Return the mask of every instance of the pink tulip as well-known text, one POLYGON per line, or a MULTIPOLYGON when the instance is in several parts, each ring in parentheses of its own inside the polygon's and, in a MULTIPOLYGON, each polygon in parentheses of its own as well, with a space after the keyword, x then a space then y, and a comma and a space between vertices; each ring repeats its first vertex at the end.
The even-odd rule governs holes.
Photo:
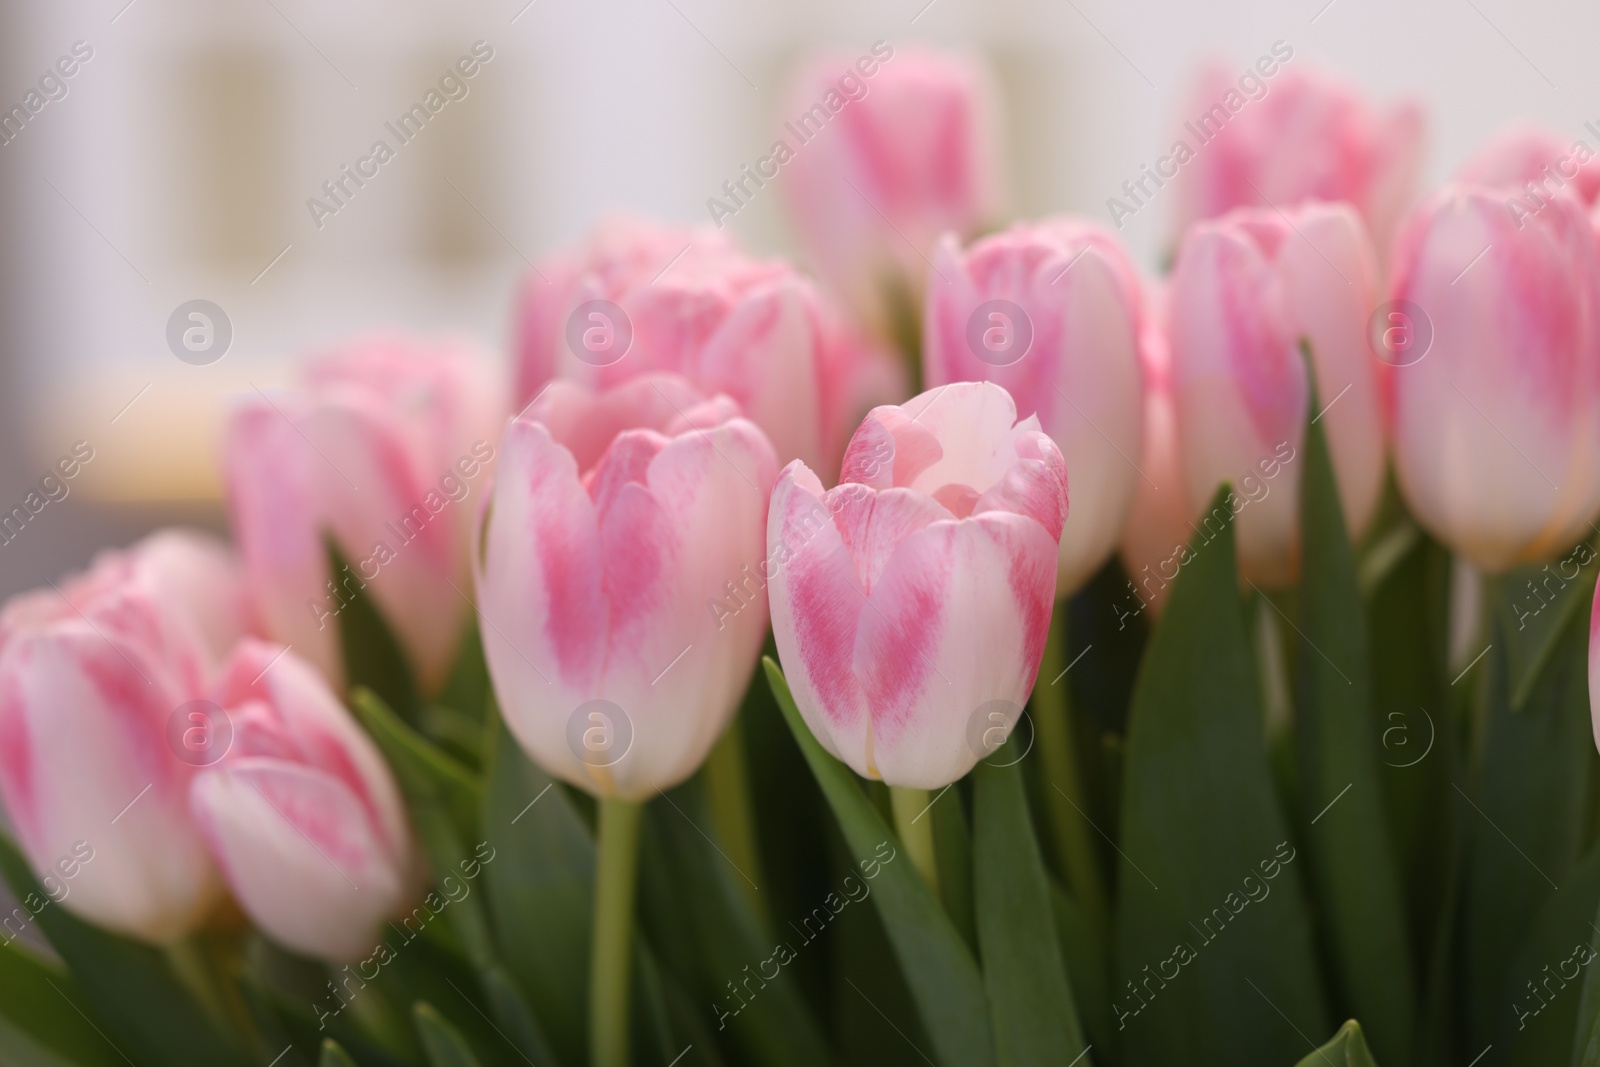
POLYGON ((946 230, 972 237, 1000 213, 997 94, 988 71, 968 58, 919 46, 891 46, 880 42, 867 57, 844 53, 820 56, 807 65, 788 94, 780 137, 794 152, 781 177, 795 235, 817 272, 879 337, 893 337, 897 317, 916 314, 936 240, 946 230))
POLYGON ((1191 525, 1199 511, 1188 498, 1179 448, 1165 313, 1165 291, 1152 287, 1147 293, 1151 305, 1141 337, 1141 360, 1144 384, 1144 434, 1139 463, 1145 477, 1136 482, 1133 504, 1121 534, 1120 557, 1130 580, 1113 605, 1122 626, 1148 609, 1158 616, 1183 563, 1185 548, 1196 533, 1191 525))
POLYGON ((1457 171, 1456 180, 1464 184, 1488 186, 1507 190, 1506 207, 1519 220, 1540 210, 1548 200, 1557 196, 1574 196, 1586 208, 1594 205, 1600 197, 1600 157, 1583 141, 1567 140, 1552 131, 1535 127, 1519 127, 1505 132, 1493 139, 1457 171))
POLYGON ((1238 207, 1275 205, 1286 210, 1306 200, 1343 201, 1354 204, 1381 248, 1386 248, 1394 227, 1411 198, 1422 162, 1424 117, 1420 105, 1410 101, 1385 108, 1369 103, 1351 86, 1324 73, 1289 62, 1277 48, 1243 78, 1234 68, 1214 64, 1203 71, 1185 106, 1179 133, 1195 153, 1177 177, 1177 232, 1182 235, 1195 221, 1218 216, 1238 207), (1219 133, 1215 124, 1218 106, 1225 118, 1219 133), (1271 68, 1271 75, 1253 77, 1271 68))
POLYGON ((987 750, 981 742, 996 713, 1013 726, 1036 678, 1054 602, 1058 545, 1067 515, 1067 473, 1061 453, 1033 415, 1018 422, 1014 402, 1001 386, 981 382, 953 384, 925 392, 903 406, 874 408, 850 442, 838 487, 825 491, 816 474, 797 461, 784 469, 773 492, 768 522, 773 632, 798 707, 819 743, 862 775, 902 787, 936 789, 964 775, 987 750))
POLYGON ((1497 571, 1565 549, 1586 533, 1600 506, 1600 260, 1593 231, 1575 199, 1557 196, 1537 213, 1516 221, 1506 207, 1502 190, 1450 185, 1435 194, 1409 219, 1396 245, 1390 295, 1410 303, 1432 339, 1419 357, 1387 371, 1398 484, 1415 517, 1436 537, 1486 571, 1497 571))
POLYGON ((1377 365, 1367 342, 1367 321, 1379 298, 1375 254, 1357 217, 1348 205, 1309 204, 1284 216, 1270 209, 1243 209, 1195 226, 1184 241, 1170 284, 1169 330, 1177 430, 1190 505, 1199 511, 1225 479, 1233 485, 1242 573, 1276 586, 1292 582, 1298 572, 1298 455, 1305 431, 1308 384, 1299 345, 1304 338, 1313 352, 1323 428, 1328 435, 1343 507, 1352 537, 1361 535, 1372 517, 1381 489, 1384 460, 1377 365))
POLYGON ((618 218, 602 225, 583 247, 551 256, 525 286, 519 325, 518 405, 527 404, 551 378, 566 378, 603 391, 643 374, 670 373, 687 378, 701 393, 728 395, 769 436, 783 459, 802 457, 813 463, 839 457, 853 421, 873 403, 900 395, 904 375, 888 353, 854 335, 813 285, 782 261, 754 260, 712 229, 684 230, 618 218))
POLYGON ((531 757, 553 775, 600 796, 637 800, 678 783, 694 772, 730 719, 748 682, 766 629, 764 518, 777 463, 771 444, 726 396, 705 400, 683 379, 651 374, 598 394, 559 380, 508 427, 476 573, 487 662, 506 723, 531 757))
POLYGON ((1591 722, 1597 750, 1600 750, 1600 586, 1596 586, 1595 601, 1591 606, 1590 631, 1588 654, 1588 681, 1591 709, 1591 722))
POLYGON ((1019 225, 976 242, 963 253, 949 235, 935 254, 936 269, 945 282, 929 289, 924 336, 924 379, 929 387, 956 381, 992 381, 1008 390, 1023 413, 1035 415, 1071 464, 1073 507, 1060 541, 1057 595, 1074 592, 1109 558, 1132 503, 1140 476, 1141 392, 1138 340, 1143 312, 1138 272, 1115 240, 1098 227, 1063 218, 1032 225, 1019 225))
POLYGON ((502 411, 486 364, 464 348, 380 337, 329 352, 308 365, 300 391, 272 396, 260 392, 241 401, 228 423, 225 460, 233 524, 265 631, 314 663, 336 682, 343 680, 337 632, 342 605, 366 586, 428 690, 440 685, 453 659, 467 614, 468 545, 475 507, 466 499, 488 480, 484 469, 493 459, 492 439, 502 411), (348 563, 349 572, 331 575, 323 541, 330 534, 348 563))
POLYGON ((418 884, 411 836, 398 788, 377 749, 309 663, 278 646, 248 639, 237 647, 216 685, 215 697, 232 727, 231 745, 225 757, 201 770, 188 788, 191 811, 236 898, 253 921, 283 945, 302 954, 341 962, 358 959, 373 951, 383 921, 401 912, 418 884))
POLYGON ((171 941, 199 927, 220 895, 218 875, 188 812, 187 794, 197 761, 176 745, 205 692, 216 640, 242 629, 240 581, 222 549, 194 535, 165 531, 124 552, 103 553, 90 571, 54 589, 15 597, 0 614, 0 794, 22 849, 50 896, 72 912, 114 931, 152 942, 171 941))

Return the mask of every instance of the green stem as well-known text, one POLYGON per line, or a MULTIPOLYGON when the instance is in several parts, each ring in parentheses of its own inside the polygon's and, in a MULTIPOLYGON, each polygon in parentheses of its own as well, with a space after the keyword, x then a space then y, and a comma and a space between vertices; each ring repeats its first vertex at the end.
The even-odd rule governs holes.
POLYGON ((929 790, 903 787, 891 787, 891 801, 896 831, 914 866, 935 894, 939 896, 939 887, 932 818, 927 812, 930 802, 929 790))
POLYGON ((1079 768, 1064 659, 1066 640, 1065 603, 1056 603, 1032 699, 1038 748, 1045 778, 1044 799, 1058 861, 1069 888, 1098 925, 1106 922, 1108 906, 1095 849, 1089 835, 1091 829, 1086 812, 1088 805, 1079 768))
POLYGON ((761 883, 760 861, 752 802, 739 718, 735 718, 713 748, 704 766, 704 779, 714 827, 732 862, 745 876, 740 882, 758 915, 764 914, 762 902, 755 887, 761 883))
POLYGON ((629 1067, 629 986, 640 823, 643 809, 640 802, 604 797, 599 801, 599 820, 595 907, 590 970, 590 1050, 592 1067, 629 1067))

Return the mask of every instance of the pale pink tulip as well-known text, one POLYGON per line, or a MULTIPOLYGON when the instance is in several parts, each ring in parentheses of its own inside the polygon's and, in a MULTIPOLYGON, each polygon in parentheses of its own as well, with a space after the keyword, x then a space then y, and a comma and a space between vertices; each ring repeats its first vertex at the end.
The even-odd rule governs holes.
POLYGON ((1347 524, 1353 538, 1364 532, 1374 513, 1382 485, 1384 454, 1377 360, 1367 343, 1368 320, 1379 301, 1378 268, 1367 233, 1350 205, 1312 203, 1282 214, 1272 209, 1244 209, 1195 225, 1182 244, 1169 288, 1169 328, 1177 433, 1191 507, 1201 508, 1224 480, 1233 486, 1241 571, 1248 578, 1280 587, 1298 576, 1299 457, 1307 421, 1308 381, 1299 342, 1310 343, 1322 409, 1317 416, 1328 439, 1347 524))
POLYGON ((997 94, 989 71, 971 58, 927 47, 878 43, 867 57, 838 51, 809 61, 788 94, 779 135, 794 155, 783 167, 781 181, 796 238, 819 275, 879 337, 894 338, 899 317, 916 318, 935 243, 946 230, 972 237, 1001 213, 997 94))
POLYGON ((1506 131, 1491 140, 1458 170, 1455 180, 1463 184, 1505 189, 1507 209, 1519 219, 1536 212, 1550 199, 1557 196, 1575 196, 1583 207, 1592 207, 1600 196, 1600 159, 1585 141, 1565 138, 1551 130, 1525 126, 1506 131))
POLYGON ((1354 87, 1323 72, 1291 62, 1293 48, 1278 46, 1243 76, 1236 68, 1214 63, 1203 70, 1186 102, 1176 134, 1194 153, 1176 172, 1176 231, 1180 236, 1197 220, 1219 216, 1237 207, 1274 205, 1285 210, 1307 200, 1344 201, 1355 205, 1380 248, 1386 248, 1394 227, 1411 199, 1422 161, 1424 116, 1420 104, 1410 101, 1382 108, 1364 99, 1354 87))
POLYGON ((189 786, 191 812, 235 897, 253 921, 283 945, 301 954, 342 962, 370 954, 385 920, 403 911, 418 883, 412 840, 398 788, 379 751, 308 662, 279 646, 248 639, 236 648, 213 692, 232 729, 231 746, 224 757, 201 770, 189 786))
POLYGON ((638 800, 679 783, 695 771, 730 719, 751 676, 767 624, 763 531, 777 461, 767 437, 724 396, 705 400, 683 379, 649 374, 597 395, 571 382, 557 381, 507 428, 476 575, 486 658, 505 721, 528 754, 551 774, 598 795, 638 800))
POLYGON ((901 407, 874 408, 851 440, 838 486, 826 492, 815 474, 798 461, 785 468, 774 490, 767 524, 774 637, 797 705, 819 743, 862 775, 902 787, 938 788, 964 775, 986 751, 982 738, 1000 719, 1013 726, 1035 682, 1054 603, 1057 549, 1067 514, 1067 471, 1061 453, 1033 415, 1018 422, 1014 402, 1001 386, 979 381, 930 389, 901 407))
POLYGON ((1414 516, 1435 536, 1483 570, 1498 571, 1563 550, 1586 534, 1600 504, 1600 259, 1593 231, 1575 198, 1556 197, 1538 212, 1518 221, 1507 211, 1502 190, 1449 185, 1434 195, 1409 219, 1395 247, 1390 295, 1410 303, 1432 342, 1418 357, 1386 370, 1398 484, 1414 516))
POLYGON ((1148 609, 1158 616, 1185 557, 1185 548, 1196 533, 1192 525, 1200 510, 1189 501, 1179 450, 1165 315, 1165 291, 1153 286, 1147 290, 1149 307, 1141 337, 1140 353, 1144 384, 1144 433, 1139 462, 1144 475, 1135 486, 1134 503, 1121 533, 1120 557, 1130 580, 1113 605, 1122 626, 1148 609))
POLYGON ((213 643, 242 629, 240 581, 222 549, 195 535, 165 531, 124 552, 103 553, 90 571, 51 590, 26 594, 9 602, 0 617, 0 795, 22 849, 50 895, 69 910, 110 930, 152 942, 172 941, 199 927, 220 895, 220 883, 203 841, 188 815, 187 793, 197 760, 181 758, 177 740, 197 721, 207 729, 204 709, 196 721, 185 712, 203 708, 207 677, 215 665, 213 643))
POLYGON ((519 320, 518 406, 528 403, 553 378, 565 378, 602 391, 644 374, 667 373, 683 376, 705 395, 726 394, 771 438, 782 460, 837 461, 855 419, 872 404, 902 396, 904 374, 889 353, 853 333, 815 286, 782 261, 752 259, 715 230, 670 228, 628 219, 613 219, 601 225, 584 245, 549 257, 525 285, 519 320))
POLYGON ((1057 595, 1075 592, 1111 556, 1142 476, 1137 466, 1141 440, 1141 376, 1137 349, 1143 311, 1139 275, 1120 245, 1103 229, 1067 218, 1017 226, 978 241, 963 252, 948 234, 935 254, 936 270, 944 282, 929 289, 924 334, 924 381, 929 388, 955 381, 992 381, 1008 390, 1023 415, 1035 415, 1070 463, 1074 505, 1059 544, 1057 595))
POLYGON ((357 341, 318 358, 307 367, 300 390, 274 396, 259 392, 241 401, 228 422, 225 461, 233 525, 265 632, 310 660, 339 685, 343 677, 337 633, 342 605, 365 586, 408 655, 425 689, 437 688, 452 662, 467 615, 468 545, 475 505, 467 499, 486 485, 498 420, 504 415, 488 365, 477 354, 457 345, 425 344, 397 337, 357 341), (350 569, 331 575, 323 539, 332 536, 350 569))

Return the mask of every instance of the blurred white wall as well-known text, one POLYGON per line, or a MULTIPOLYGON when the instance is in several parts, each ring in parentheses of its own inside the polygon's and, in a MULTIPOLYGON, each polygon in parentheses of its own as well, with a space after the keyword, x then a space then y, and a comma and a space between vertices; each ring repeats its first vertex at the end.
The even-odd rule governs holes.
MULTIPOLYGON (((1516 5, 1509 0, 1284 0, 1209 4, 1132 0, 470 0, 452 3, 280 0, 76 0, 70 4, 0 0, 0 107, 11 108, 80 39, 94 55, 0 153, 4 429, 0 500, 8 501, 75 440, 91 440, 98 456, 74 491, 90 501, 205 501, 216 493, 214 441, 222 397, 284 379, 287 356, 374 325, 472 333, 496 351, 504 346, 511 296, 527 260, 579 235, 603 212, 624 208, 697 223, 720 183, 769 144, 784 80, 807 48, 923 38, 987 54, 1008 96, 1007 151, 1015 213, 1080 212, 1105 220, 1105 199, 1159 151, 1196 61, 1215 54, 1243 66, 1283 38, 1301 62, 1338 69, 1380 98, 1416 93, 1431 110, 1429 182, 1443 178, 1484 136, 1519 118, 1579 135, 1585 120, 1600 120, 1600 71, 1586 51, 1600 36, 1600 7, 1572 2, 1516 5), (451 102, 320 230, 305 205, 477 41, 494 51, 461 100, 451 102), (232 320, 233 346, 219 363, 191 367, 168 351, 165 323, 176 306, 195 297, 215 301, 232 320)), ((765 195, 729 224, 757 250, 787 249, 776 195, 765 195)), ((1122 234, 1146 266, 1154 267, 1169 225, 1164 204, 1131 218, 1122 234)), ((18 574, 9 546, 0 550, 0 593, 40 578, 18 574)))

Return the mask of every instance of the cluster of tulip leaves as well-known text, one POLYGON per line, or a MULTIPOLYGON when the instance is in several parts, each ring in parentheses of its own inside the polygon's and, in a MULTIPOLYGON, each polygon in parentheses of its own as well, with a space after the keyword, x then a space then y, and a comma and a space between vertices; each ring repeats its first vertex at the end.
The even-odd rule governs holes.
MULTIPOLYGON (((1530 613, 1523 587, 1550 574, 1537 567, 1487 584, 1483 655, 1456 678, 1447 671, 1449 557, 1393 504, 1361 546, 1348 541, 1322 429, 1311 423, 1303 454, 1301 584, 1270 596, 1238 577, 1231 526, 1209 541, 1197 535, 1159 625, 1112 626, 1127 579, 1112 566, 1068 605, 1062 660, 1092 650, 1070 677, 1080 782, 1073 809, 1093 825, 1109 914, 1073 894, 1050 827, 1052 781, 1025 728, 932 803, 938 890, 902 856, 885 787, 858 778, 811 737, 772 656, 755 675, 732 736, 745 762, 756 853, 737 866, 721 843, 728 821, 704 772, 651 800, 644 815, 630 1017, 635 1061, 647 1067, 937 1064, 946 1067, 1102 1065, 1600 1065, 1600 976, 1585 964, 1600 944, 1600 777, 1589 728, 1585 649, 1592 574, 1563 582, 1530 613), (780 943, 790 949, 776 978, 767 970, 780 943)), ((390 632, 372 604, 358 598, 339 617, 354 711, 392 765, 434 872, 456 872, 457 890, 417 934, 391 925, 393 954, 371 978, 291 955, 236 919, 163 950, 105 933, 53 904, 28 909, 30 932, 0 950, 0 1061, 18 1067, 273 1064, 581 1067, 586 1062, 588 977, 595 870, 595 803, 532 765, 499 721, 475 631, 439 700, 421 700, 390 632), (472 856, 491 856, 470 880, 458 874, 472 856)), ((0 868, 19 900, 47 897, 12 843, 0 840, 0 868)))

